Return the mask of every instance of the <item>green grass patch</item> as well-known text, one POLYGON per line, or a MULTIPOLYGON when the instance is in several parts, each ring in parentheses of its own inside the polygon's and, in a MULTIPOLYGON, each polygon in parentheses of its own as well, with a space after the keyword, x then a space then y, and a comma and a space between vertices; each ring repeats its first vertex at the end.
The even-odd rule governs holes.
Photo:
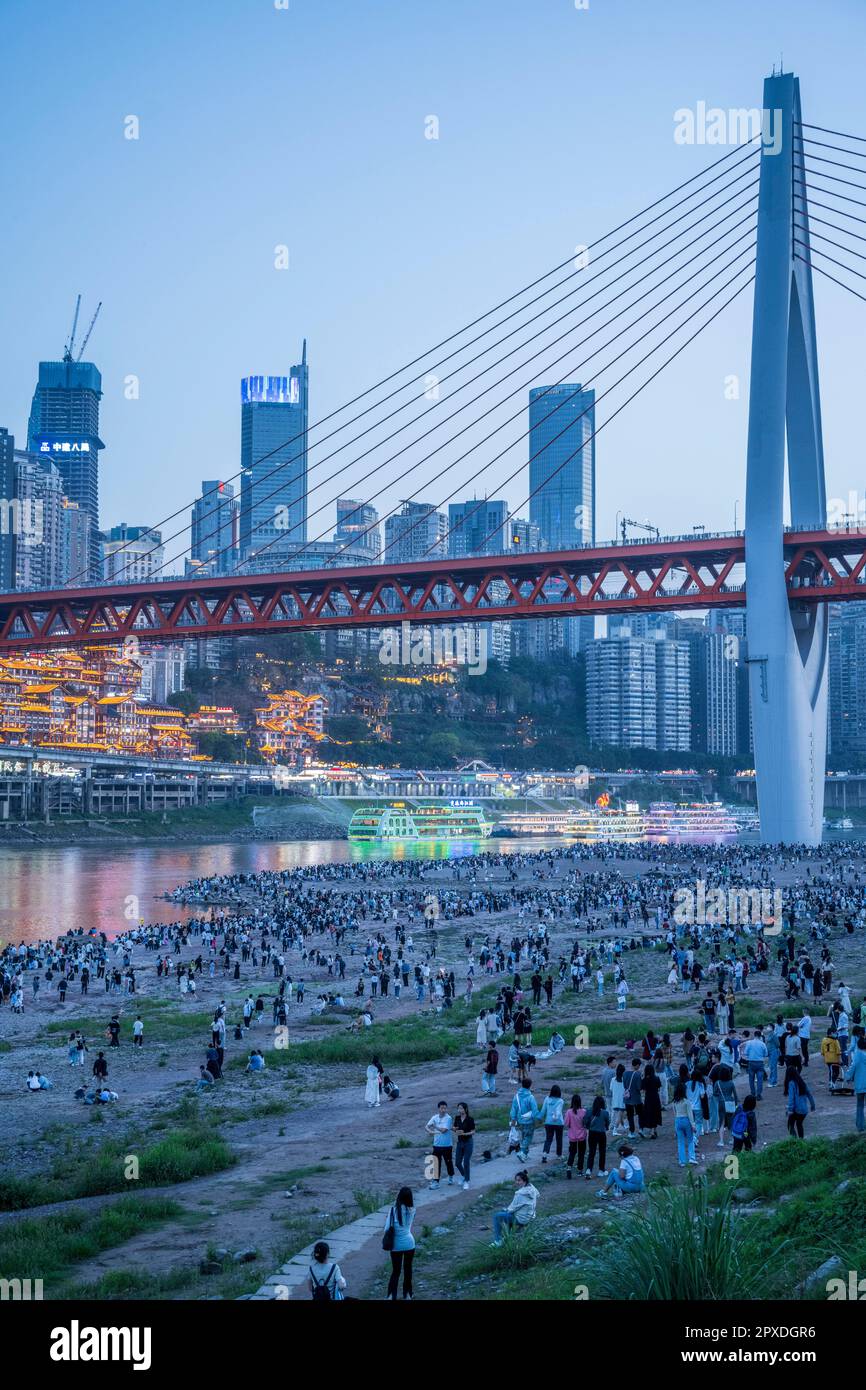
POLYGON ((134 1236, 178 1216, 183 1211, 179 1204, 169 1199, 139 1199, 127 1196, 97 1212, 86 1213, 76 1208, 42 1217, 4 1223, 0 1228, 0 1275, 5 1278, 40 1278, 48 1284, 76 1264, 123 1244, 134 1236))

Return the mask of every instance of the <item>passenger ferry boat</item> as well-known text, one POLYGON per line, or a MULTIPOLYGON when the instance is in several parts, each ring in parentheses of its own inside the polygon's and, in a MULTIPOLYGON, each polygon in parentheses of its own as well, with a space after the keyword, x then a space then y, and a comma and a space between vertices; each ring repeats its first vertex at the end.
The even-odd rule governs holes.
POLYGON ((645 817, 645 835, 649 839, 691 840, 701 842, 710 842, 736 838, 740 828, 736 814, 721 802, 711 802, 681 803, 660 802, 652 803, 645 817))
POLYGON ((497 827, 498 832, 515 836, 566 836, 583 843, 622 841, 637 841, 644 838, 644 819, 636 802, 627 802, 624 811, 612 808, 592 808, 564 811, 546 811, 542 809, 510 812, 501 817, 497 827))
POLYGON ((486 839, 491 833, 492 823, 487 820, 481 807, 471 803, 425 803, 413 804, 398 802, 360 808, 353 813, 348 830, 348 839, 359 842, 404 841, 408 842, 427 841, 441 842, 457 840, 468 841, 486 839))

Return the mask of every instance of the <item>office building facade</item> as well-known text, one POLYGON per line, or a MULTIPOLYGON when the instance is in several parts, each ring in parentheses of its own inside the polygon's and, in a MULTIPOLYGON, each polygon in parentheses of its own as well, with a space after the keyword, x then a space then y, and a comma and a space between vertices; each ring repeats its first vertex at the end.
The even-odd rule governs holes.
POLYGON ((228 574, 233 571, 237 558, 238 500, 232 483, 215 480, 203 480, 201 485, 202 493, 192 507, 190 556, 199 571, 204 564, 215 574, 228 574))
POLYGON ((125 523, 120 523, 102 536, 102 576, 105 583, 131 583, 146 582, 166 577, 163 569, 164 555, 161 532, 146 526, 129 526, 125 523))
POLYGON ((595 449, 594 430, 595 392, 577 383, 531 389, 529 395, 529 430, 530 520, 537 525, 549 549, 570 549, 595 541, 595 449))
POLYGON ((352 557, 357 556, 366 561, 376 562, 381 554, 381 536, 378 511, 371 505, 358 500, 342 498, 336 501, 337 523, 333 539, 338 548, 346 551, 346 564, 351 563, 352 557))
POLYGON ((40 362, 36 389, 33 397, 28 425, 27 452, 52 461, 60 472, 65 496, 89 515, 91 523, 90 562, 93 576, 98 575, 99 555, 97 536, 99 524, 99 451, 104 447, 99 437, 99 404, 102 394, 101 375, 93 363, 66 360, 59 362, 40 362))
POLYGON ((15 481, 14 438, 6 428, 0 428, 0 592, 9 592, 15 587, 15 543, 18 512, 15 481))
POLYGON ((448 552, 451 557, 458 558, 470 556, 499 555, 508 552, 511 535, 508 523, 508 503, 503 499, 474 499, 470 501, 450 503, 448 509, 448 552))
POLYGON ((445 514, 436 510, 435 505, 428 502, 405 501, 402 505, 400 512, 385 519, 385 540, 384 561, 389 564, 396 564, 418 560, 444 557, 446 553, 446 536, 448 525, 445 514))
POLYGON ((241 385, 241 480, 239 534, 240 557, 246 562, 254 562, 257 551, 267 555, 269 549, 283 538, 290 543, 304 543, 307 538, 307 503, 309 376, 304 342, 301 364, 292 366, 287 376, 253 376, 243 379, 241 385))

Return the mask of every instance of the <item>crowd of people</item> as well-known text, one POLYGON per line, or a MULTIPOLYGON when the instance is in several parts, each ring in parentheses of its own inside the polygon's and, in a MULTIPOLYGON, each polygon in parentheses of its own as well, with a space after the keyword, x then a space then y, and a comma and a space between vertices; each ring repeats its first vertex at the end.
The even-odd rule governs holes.
MULTIPOLYGON (((474 1023, 483 1100, 513 1084, 505 1149, 520 1162, 512 1204, 496 1216, 494 1244, 534 1218, 538 1199, 528 1164, 559 1164, 566 1178, 599 1179, 602 1195, 620 1198, 645 1186, 641 1147, 669 1134, 671 1159, 686 1169, 706 1161, 708 1144, 739 1153, 778 1133, 759 1117, 767 1092, 781 1086, 787 1132, 802 1139, 815 1104, 813 1028, 821 1029, 819 1052, 828 1094, 856 1096, 854 1124, 866 1130, 866 1031, 849 983, 835 977, 834 944, 866 929, 866 884, 847 847, 641 846, 638 867, 633 846, 563 846, 531 853, 495 851, 448 861, 365 861, 196 880, 168 895, 181 912, 176 921, 129 926, 114 938, 86 933, 4 948, 0 956, 0 1015, 102 993, 111 1000, 104 1047, 91 1063, 92 1082, 74 1093, 88 1104, 110 1103, 119 1093, 109 1088, 106 1054, 130 1041, 134 1052, 146 1050, 145 1026, 138 1004, 142 984, 175 991, 182 1004, 203 992, 210 1000, 211 1025, 195 1085, 204 1091, 224 1081, 226 1047, 242 1044, 246 1075, 265 1072, 268 1027, 286 1036, 311 976, 317 979, 309 1016, 338 1013, 354 1031, 371 1029, 379 1016, 413 1006, 435 1017, 487 987, 474 1023), (635 981, 653 977, 694 1004, 683 1033, 645 1033, 609 1055, 596 1083, 582 1094, 564 1078, 536 1094, 532 1070, 567 1049, 555 1017, 568 1000, 568 1010, 616 1008, 627 1032, 635 981), (784 876, 791 879, 781 916, 769 921, 679 920, 676 901, 684 881, 729 891, 757 886, 773 893, 784 876), (777 999, 762 1023, 742 1027, 742 1008, 763 979, 777 999)), ((471 1185, 476 1123, 465 1100, 452 1111, 443 1099, 429 1120, 430 1185, 471 1185)), ((404 1187, 391 1209, 393 1290, 411 1298, 414 1202, 404 1187)), ((400 1097, 400 1087, 374 1054, 365 1076, 364 1102, 372 1111, 400 1097)), ((310 1282, 337 1298, 346 1287, 322 1242, 310 1282)), ((65 1043, 69 1067, 84 1068, 93 1047, 80 1028, 70 1028, 65 1043)), ((34 1093, 53 1086, 44 1074, 32 1068, 25 1084, 34 1093)))

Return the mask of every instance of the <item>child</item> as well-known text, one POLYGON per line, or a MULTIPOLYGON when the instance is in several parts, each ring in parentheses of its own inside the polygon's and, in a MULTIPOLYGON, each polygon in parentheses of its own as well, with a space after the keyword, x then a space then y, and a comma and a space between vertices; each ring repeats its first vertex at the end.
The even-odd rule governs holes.
POLYGON ((511 1124, 508 1133, 508 1144, 506 1152, 506 1156, 519 1152, 521 1147, 522 1139, 521 1131, 516 1124, 511 1124))

